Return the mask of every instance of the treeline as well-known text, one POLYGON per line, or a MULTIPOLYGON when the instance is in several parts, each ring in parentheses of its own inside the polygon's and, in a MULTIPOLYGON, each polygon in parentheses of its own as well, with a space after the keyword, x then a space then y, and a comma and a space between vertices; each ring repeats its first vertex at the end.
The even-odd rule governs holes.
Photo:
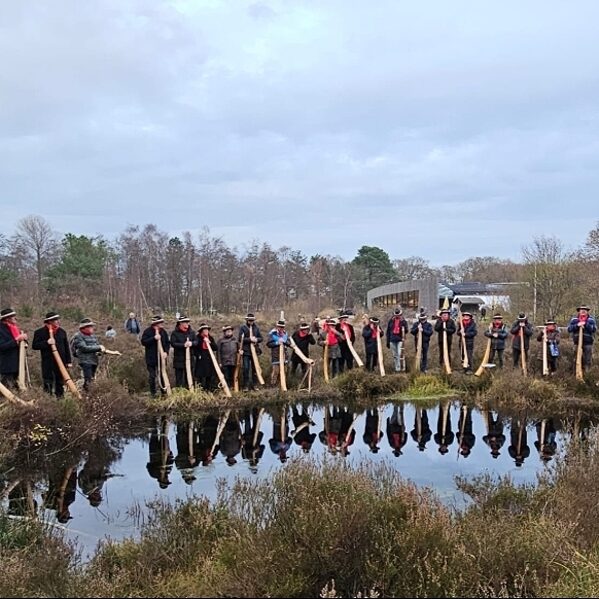
POLYGON ((50 304, 61 309, 94 310, 109 314, 131 309, 143 314, 156 309, 202 314, 294 309, 313 314, 326 307, 362 307, 368 289, 382 284, 436 275, 449 283, 469 281, 514 283, 513 292, 520 309, 535 310, 543 316, 565 317, 576 303, 584 301, 596 307, 599 301, 599 223, 592 229, 581 247, 571 251, 556 237, 538 237, 524 248, 520 262, 491 257, 472 257, 458 264, 435 268, 420 256, 392 258, 382 248, 363 245, 352 260, 330 255, 308 255, 289 247, 274 248, 267 243, 255 241, 242 247, 231 247, 205 229, 195 238, 188 232, 172 237, 152 224, 141 227, 129 227, 114 240, 68 233, 61 237, 42 217, 32 215, 21 219, 12 235, 0 235, 0 304, 20 306, 21 312, 37 312, 50 304))

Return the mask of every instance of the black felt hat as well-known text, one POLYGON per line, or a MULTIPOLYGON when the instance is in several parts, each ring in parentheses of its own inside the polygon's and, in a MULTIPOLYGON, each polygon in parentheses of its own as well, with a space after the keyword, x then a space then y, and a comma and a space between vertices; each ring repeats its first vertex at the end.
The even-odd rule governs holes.
POLYGON ((399 308, 395 308, 397 309, 394 309, 394 315, 400 315, 404 312, 399 308))
POLYGON ((50 312, 47 312, 45 317, 44 320, 45 323, 60 319, 60 315, 57 312, 53 311, 48 311, 50 312))
POLYGON ((300 322, 299 329, 302 330, 309 330, 310 328, 310 324, 303 322, 301 324, 300 322))
POLYGON ((189 317, 185 316, 180 316, 177 320, 177 322, 178 324, 183 323, 188 323, 192 320, 189 317))
POLYGON ((0 320, 16 315, 16 312, 11 308, 6 308, 0 311, 0 320))
POLYGON ((373 316, 369 318, 370 322, 375 323, 373 324, 378 324, 380 321, 381 320, 377 317, 373 316))
POLYGON ((79 325, 79 329, 85 328, 91 326, 95 326, 95 324, 92 319, 88 318, 84 318, 80 321, 79 325))
POLYGON ((281 319, 277 321, 276 326, 278 327, 285 328, 286 324, 285 320, 281 320, 281 319))
POLYGON ((246 316, 246 320, 255 320, 255 315, 252 313, 248 313, 246 316))
POLYGON ((584 309, 585 310, 588 312, 590 312, 590 307, 586 305, 582 305, 576 308, 577 312, 584 309))
POLYGON ((494 314, 493 316, 493 320, 503 320, 503 316, 500 314, 494 314))
POLYGON ((526 314, 524 312, 520 312, 518 316, 518 320, 526 320, 527 318, 526 314))
POLYGON ((151 320, 151 324, 153 325, 157 324, 164 323, 164 319, 162 316, 158 315, 154 315, 151 320))

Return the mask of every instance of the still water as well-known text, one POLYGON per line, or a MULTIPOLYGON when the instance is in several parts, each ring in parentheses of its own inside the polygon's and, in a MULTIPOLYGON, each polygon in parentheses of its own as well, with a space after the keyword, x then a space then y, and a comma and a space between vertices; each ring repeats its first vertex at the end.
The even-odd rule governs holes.
POLYGON ((534 482, 538 471, 548 466, 567 441, 567 435, 558 419, 530 420, 524 415, 506 418, 492 411, 481 412, 443 401, 430 410, 406 403, 400 406, 385 405, 373 410, 354 413, 343 407, 302 405, 215 413, 190 422, 160 419, 136 437, 93 440, 79 460, 72 459, 71 464, 49 459, 47 470, 35 479, 22 467, 15 467, 2 481, 2 503, 16 517, 34 514, 67 531, 67 537, 78 542, 85 558, 92 552, 98 541, 105 538, 121 539, 138 533, 140 518, 147 510, 147 503, 158 498, 172 501, 198 495, 215 498, 218 480, 233 481, 237 476, 267 478, 292 459, 311 460, 326 456, 353 464, 386 461, 403 476, 419 485, 434 488, 443 501, 460 506, 464 500, 456 489, 454 479, 457 474, 469 478, 484 473, 499 475, 509 474, 516 483, 534 482))

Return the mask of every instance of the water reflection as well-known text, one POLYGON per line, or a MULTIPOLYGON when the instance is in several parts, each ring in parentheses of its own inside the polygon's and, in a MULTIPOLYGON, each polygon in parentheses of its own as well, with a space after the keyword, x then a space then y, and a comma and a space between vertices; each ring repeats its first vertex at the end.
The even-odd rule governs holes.
POLYGON ((437 451, 442 455, 446 455, 449 451, 449 447, 453 444, 455 436, 452 430, 450 410, 449 410, 449 402, 440 402, 437 423, 437 432, 434 436, 435 443, 439 446, 437 451))
POLYGON ((530 456, 530 448, 527 442, 527 425, 526 414, 511 418, 510 433, 510 440, 511 442, 508 451, 510 457, 514 460, 516 467, 522 467, 524 460, 530 456))
POLYGON ((169 423, 165 417, 162 417, 155 429, 151 431, 149 442, 149 460, 146 467, 149 474, 152 478, 156 479, 160 488, 165 490, 171 483, 169 477, 174 461, 174 457, 170 448, 169 433, 169 423))

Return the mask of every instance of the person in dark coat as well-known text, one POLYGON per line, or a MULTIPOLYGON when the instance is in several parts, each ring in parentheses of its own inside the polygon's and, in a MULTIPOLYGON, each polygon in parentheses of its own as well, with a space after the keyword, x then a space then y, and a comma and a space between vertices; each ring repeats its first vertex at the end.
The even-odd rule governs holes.
POLYGON ((193 420, 191 421, 177 422, 176 429, 176 437, 177 455, 174 460, 175 467, 178 469, 185 483, 189 485, 196 480, 195 471, 199 463, 198 437, 196 428, 193 420))
MULTIPOLYGON (((554 320, 548 320, 545 322, 546 336, 546 341, 545 346, 542 350, 546 352, 548 365, 550 374, 553 375, 557 370, 557 366, 560 353, 559 347, 560 341, 560 333, 556 323, 554 320)), ((545 336, 542 329, 537 336, 537 341, 543 343, 545 340, 545 336)))
POLYGON ((510 445, 508 449, 509 456, 514 460, 516 467, 521 467, 523 464, 525 459, 529 457, 530 453, 530 448, 527 443, 527 428, 526 415, 522 417, 514 417, 511 419, 510 430, 510 445))
POLYGON ((457 334, 460 338, 460 349, 463 353, 463 345, 465 341, 465 347, 468 363, 467 367, 464 367, 464 372, 470 374, 472 373, 473 363, 474 339, 477 334, 477 328, 471 313, 465 311, 462 315, 462 321, 458 326, 457 334))
POLYGON ((503 446, 506 440, 506 435, 505 437, 503 422, 499 414, 494 418, 492 410, 487 410, 484 416, 486 420, 488 430, 487 434, 483 436, 483 442, 489 446, 491 455, 494 459, 498 458, 500 454, 500 450, 503 446))
POLYGON ((451 362, 451 351, 453 335, 456 333, 456 322, 451 318, 449 309, 442 309, 440 312, 440 316, 435 323, 434 330, 438 335, 439 357, 439 363, 442 368, 444 366, 443 351, 443 332, 446 331, 447 335, 447 348, 450 364, 451 362))
MULTIPOLYGON (((145 359, 148 372, 148 380, 150 391, 152 397, 156 396, 157 389, 158 363, 159 359, 158 350, 158 343, 160 341, 161 351, 168 355, 170 347, 169 337, 167 333, 164 329, 164 319, 159 315, 152 316, 151 325, 144 330, 141 339, 141 343, 145 349, 145 359)), ((158 381, 162 393, 164 393, 162 386, 162 381, 158 381)))
POLYGON ((434 438, 435 443, 439 446, 438 451, 443 455, 447 454, 449 450, 448 447, 453 443, 455 436, 452 430, 451 419, 448 402, 441 402, 439 405, 439 414, 437 422, 437 433, 435 433, 434 438))
POLYGON ((380 449, 378 445, 383 437, 383 433, 380 429, 380 411, 376 408, 368 409, 366 413, 365 425, 365 429, 363 437, 364 442, 372 453, 378 453, 379 449, 380 449))
POLYGON ((227 325, 222 328, 223 336, 217 341, 218 359, 228 385, 232 389, 234 385, 234 377, 239 347, 239 342, 233 337, 233 326, 227 325))
POLYGON ((302 405, 302 411, 300 412, 297 406, 292 406, 292 421, 295 428, 291 433, 291 436, 296 444, 301 447, 303 453, 309 453, 312 446, 317 435, 310 432, 310 425, 314 426, 315 424, 311 419, 306 407, 302 405))
POLYGON ((41 365, 44 390, 50 394, 54 394, 58 397, 64 396, 64 383, 62 375, 56 363, 52 354, 52 346, 55 346, 65 366, 69 369, 72 365, 72 358, 66 331, 60 327, 60 315, 55 312, 48 312, 44 320, 45 325, 35 331, 32 344, 32 349, 40 351, 41 357, 41 365), (49 336, 51 331, 53 335, 53 339, 49 336))
POLYGON ((350 454, 349 447, 355 443, 356 431, 354 426, 357 414, 349 411, 348 408, 343 408, 340 413, 341 417, 341 425, 339 433, 340 448, 339 449, 341 454, 345 457, 350 454))
POLYGON ((141 330, 141 325, 134 312, 130 312, 128 317, 124 324, 124 328, 127 333, 132 334, 136 336, 140 334, 141 330))
POLYGON ((258 356, 262 353, 259 345, 263 340, 259 328, 256 323, 254 314, 248 313, 246 317, 246 323, 239 328, 238 342, 242 343, 243 355, 243 390, 255 390, 257 382, 257 376, 255 367, 251 353, 251 345, 254 345, 258 356))
POLYGON ((590 314, 590 308, 585 305, 577 307, 577 316, 572 318, 568 326, 568 332, 572 337, 575 349, 578 347, 580 330, 582 329, 583 333, 583 360, 582 358, 583 371, 586 371, 591 366, 592 360, 592 351, 594 339, 597 330, 596 321, 590 314))
POLYGON ((243 426, 241 454, 243 459, 248 461, 251 472, 256 473, 258 464, 264 453, 265 446, 262 442, 264 434, 260 428, 264 408, 252 408, 252 410, 246 409, 243 416, 243 426))
POLYGON ((503 369, 503 357, 506 341, 508 334, 507 328, 503 321, 503 317, 499 314, 494 314, 491 325, 484 333, 486 337, 491 339, 491 351, 489 359, 489 363, 494 364, 496 355, 498 362, 498 367, 503 369))
POLYGON ((354 363, 354 357, 349 347, 348 340, 354 345, 356 339, 355 332, 353 325, 349 323, 349 314, 342 314, 338 317, 339 323, 339 328, 343 336, 339 340, 339 347, 341 355, 339 361, 339 371, 342 372, 353 369, 354 363))
POLYGON ((10 308, 5 308, 0 313, 0 382, 11 389, 16 387, 19 374, 19 358, 20 342, 26 343, 28 338, 27 334, 20 329, 16 320, 16 312, 10 308))
POLYGON ((511 328, 510 333, 513 335, 512 342, 513 362, 514 368, 521 368, 521 343, 520 330, 523 329, 524 341, 525 362, 528 364, 530 340, 534 332, 533 325, 529 323, 525 313, 521 312, 511 328))
POLYGON ((289 336, 286 330, 286 324, 284 320, 278 320, 274 329, 268 332, 267 345, 271 350, 271 385, 278 384, 280 374, 280 368, 285 368, 287 363, 288 348, 290 347, 289 336), (280 363, 280 346, 283 346, 283 364, 280 363))
POLYGON ((459 445, 460 454, 465 458, 469 456, 475 444, 476 437, 473 432, 472 413, 472 409, 466 406, 462 406, 459 420, 457 438, 459 445))
MULTIPOLYGON (((294 342, 302 353, 309 359, 309 349, 310 345, 315 345, 316 342, 310 330, 310 326, 308 323, 302 322, 299 326, 298 330, 293 333, 292 338, 294 342)), ((295 374, 299 365, 303 374, 307 372, 308 365, 301 360, 294 352, 291 358, 291 374, 295 374)))
POLYGON ((535 447, 539 453, 540 459, 545 463, 549 462, 554 456, 557 450, 556 434, 556 430, 554 422, 552 418, 548 418, 537 422, 535 426, 536 429, 537 439, 534 443, 535 447))
POLYGON ((161 417, 159 426, 154 428, 150 434, 149 445, 149 460, 146 467, 149 474, 152 478, 156 479, 161 489, 166 489, 171 483, 169 476, 171 472, 174 461, 174 457, 170 447, 170 442, 168 436, 168 422, 165 417, 161 417))
POLYGON ((216 355, 217 349, 217 345, 214 339, 210 333, 211 327, 203 322, 198 329, 196 340, 196 344, 194 348, 196 355, 195 369, 194 373, 195 379, 201 386, 204 390, 211 391, 217 387, 217 377, 213 362, 208 349, 208 345, 216 355))
POLYGON ((342 358, 340 346, 343 336, 339 322, 334 318, 328 317, 320 330, 318 343, 323 347, 323 359, 325 345, 328 349, 328 370, 330 378, 333 378, 340 373, 340 362, 342 358))
POLYGON ((432 436, 432 432, 429 425, 427 412, 425 409, 417 408, 415 409, 414 428, 411 432, 411 437, 417 444, 419 451, 424 451, 428 442, 429 442, 432 436))
POLYGON ((89 318, 85 318, 81 320, 78 333, 76 333, 71 341, 71 345, 74 355, 77 359, 84 378, 83 388, 88 392, 91 382, 95 377, 99 361, 99 355, 105 351, 105 347, 99 342, 95 334, 95 323, 89 318))
POLYGON ((404 414, 404 405, 402 404, 399 406, 395 405, 393 409, 392 416, 387 418, 386 425, 386 432, 388 441, 395 457, 402 455, 402 449, 405 445, 407 441, 407 435, 404 414))
POLYGON ((370 317, 368 323, 363 327, 362 334, 365 343, 366 363, 366 368, 370 371, 374 371, 378 365, 377 339, 383 336, 383 332, 379 325, 380 321, 377 317, 370 317))
MULTIPOLYGON (((175 372, 175 387, 182 387, 187 388, 188 384, 186 370, 186 348, 189 348, 191 361, 193 357, 193 347, 197 342, 195 334, 190 325, 190 318, 181 315, 177 320, 177 324, 170 337, 170 344, 173 348, 173 364, 175 372)), ((191 366, 193 373, 193 362, 191 366)))
POLYGON ((410 332, 414 336, 415 342, 415 346, 417 349, 418 341, 418 336, 420 329, 422 332, 422 346, 420 366, 420 371, 424 373, 427 369, 428 363, 428 354, 430 339, 433 334, 433 328, 432 324, 428 322, 426 313, 420 313, 418 317, 418 322, 413 324, 410 332))

